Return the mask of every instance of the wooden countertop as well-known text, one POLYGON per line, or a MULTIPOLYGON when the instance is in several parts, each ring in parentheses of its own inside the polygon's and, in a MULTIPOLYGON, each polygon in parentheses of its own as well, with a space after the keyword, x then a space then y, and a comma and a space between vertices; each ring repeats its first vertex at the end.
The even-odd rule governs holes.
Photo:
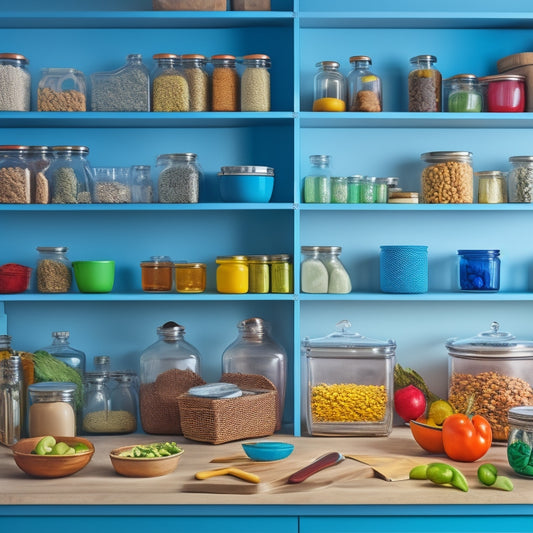
MULTIPOLYGON (((437 486, 428 481, 407 480, 390 482, 375 476, 371 468, 350 458, 343 462, 343 473, 352 468, 363 477, 336 477, 335 466, 312 476, 313 484, 283 485, 272 491, 256 494, 221 494, 184 492, 183 488, 192 483, 204 483, 194 479, 195 472, 225 466, 219 463, 210 463, 212 458, 243 454, 240 441, 216 446, 193 442, 180 437, 165 437, 141 434, 91 437, 96 449, 91 462, 81 471, 69 477, 54 479, 36 479, 29 477, 16 466, 10 448, 0 447, 0 505, 208 505, 382 505, 443 504, 533 504, 533 481, 517 476, 508 465, 505 446, 497 444, 477 463, 455 463, 444 456, 429 455, 416 444, 407 427, 395 428, 389 437, 370 438, 360 437, 337 438, 297 437, 276 434, 266 440, 293 442, 296 448, 289 458, 304 465, 326 452, 338 451, 344 454, 383 456, 407 456, 421 459, 420 463, 433 461, 447 462, 456 466, 467 476, 470 486, 469 492, 465 493, 455 489, 437 486), (176 440, 185 451, 175 472, 162 477, 144 479, 123 477, 115 473, 109 460, 109 450, 122 445, 155 442, 160 440, 176 440), (491 462, 497 466, 500 474, 509 476, 516 487, 511 493, 480 486, 475 473, 482 462, 491 462), (320 480, 334 480, 330 485, 321 485, 320 480)), ((268 463, 274 470, 283 468, 283 461, 268 463)), ((236 479, 234 483, 246 483, 236 479)))

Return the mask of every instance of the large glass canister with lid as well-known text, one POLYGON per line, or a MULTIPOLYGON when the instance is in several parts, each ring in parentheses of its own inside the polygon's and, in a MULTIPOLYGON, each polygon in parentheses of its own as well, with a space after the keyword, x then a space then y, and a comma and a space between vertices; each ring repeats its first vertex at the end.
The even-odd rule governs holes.
POLYGON ((510 333, 501 331, 498 322, 492 322, 489 331, 484 331, 473 337, 465 339, 452 338, 446 342, 449 358, 449 375, 448 400, 459 412, 464 412, 468 404, 473 401, 472 411, 486 418, 491 426, 494 441, 507 441, 509 434, 508 412, 510 408, 521 405, 533 405, 533 340, 520 339, 510 333))
POLYGON ((156 54, 152 57, 156 63, 156 67, 152 75, 152 111, 161 112, 187 112, 190 108, 190 100, 189 85, 180 65, 180 59, 178 55, 162 53, 164 54, 156 54))
POLYGON ((302 341, 303 373, 303 399, 306 410, 307 432, 313 436, 388 436, 392 430, 393 416, 394 370, 396 343, 392 340, 385 341, 372 339, 350 331, 351 323, 347 320, 342 320, 336 326, 336 331, 322 338, 311 339, 307 337, 302 341))
POLYGON ((36 287, 38 292, 43 293, 65 293, 70 290, 72 283, 72 265, 66 254, 69 248, 65 247, 37 247, 38 256, 37 260, 36 277, 36 287))
POLYGON ((408 111, 413 112, 436 112, 441 111, 441 94, 442 78, 441 73, 433 66, 437 61, 436 57, 432 55, 421 55, 410 58, 411 70, 408 76, 408 111))
POLYGON ((277 422, 276 429, 280 429, 283 416, 287 377, 287 356, 285 348, 275 341, 271 334, 271 324, 261 318, 253 317, 242 321, 237 324, 239 332, 238 337, 224 350, 222 358, 222 373, 237 373, 257 375, 263 376, 272 382, 278 392, 277 422))
POLYGON ((79 111, 86 111, 87 107, 87 87, 84 73, 73 68, 45 68, 41 70, 41 77, 38 85, 37 94, 37 111, 64 111, 68 112, 79 111))
POLYGON ((181 58, 184 74, 189 86, 190 108, 190 112, 200 112, 209 110, 210 96, 210 78, 206 68, 207 63, 207 59, 204 55, 198 54, 183 54, 181 58))
POLYGON ((213 66, 212 76, 211 99, 211 110, 228 112, 239 111, 240 107, 240 78, 236 68, 236 56, 225 54, 219 54, 211 57, 211 62, 213 66))
POLYGON ((140 392, 139 401, 141 421, 143 429, 146 433, 155 434, 181 435, 181 428, 177 398, 179 394, 187 392, 190 387, 205 384, 200 375, 200 353, 195 347, 184 339, 185 333, 185 328, 171 320, 157 329, 158 340, 147 348, 140 356, 140 392))
POLYGON ((426 163, 421 175, 421 185, 423 202, 429 204, 450 204, 473 203, 474 189, 473 182, 472 153, 463 151, 440 151, 438 152, 429 152, 421 154, 421 159, 426 163))
POLYGON ((330 155, 309 155, 310 164, 304 178, 303 195, 305 203, 330 203, 331 199, 331 188, 330 183, 332 171, 330 167, 331 159, 330 155))
POLYGON ((31 177, 31 202, 37 204, 48 204, 50 200, 50 186, 47 178, 46 173, 52 161, 52 150, 47 146, 29 146, 26 155, 27 163, 30 169, 31 177))
POLYGON ((443 110, 447 112, 479 112, 483 111, 483 100, 482 93, 478 79, 474 74, 459 74, 443 80, 443 110))
POLYGON ((197 159, 197 155, 193 153, 178 153, 174 154, 163 154, 157 157, 157 167, 159 168, 158 183, 158 195, 159 203, 198 203, 199 199, 200 183, 202 176, 202 172, 197 159))
POLYGON ((508 173, 508 192, 509 202, 516 203, 533 203, 533 156, 513 156, 508 158, 512 168, 508 173))
POLYGON ((382 112, 382 98, 381 79, 370 70, 372 63, 371 57, 365 56, 351 56, 350 61, 352 66, 352 70, 347 78, 348 88, 348 103, 349 111, 362 112, 382 112))
POLYGON ((19 204, 27 204, 31 202, 31 173, 27 159, 28 146, 14 145, 0 145, 0 203, 19 204))
POLYGON ((314 97, 312 111, 333 112, 342 112, 346 110, 346 80, 343 74, 339 70, 340 64, 335 61, 323 61, 316 63, 317 71, 314 77, 314 97))
POLYGON ((244 70, 241 77, 241 111, 264 112, 270 111, 271 105, 271 97, 270 74, 269 70, 271 66, 271 62, 270 57, 264 54, 250 54, 243 57, 243 62, 244 70))
POLYGON ((28 59, 23 55, 15 53, 0 53, 0 111, 30 111, 31 93, 31 75, 27 67, 29 63, 28 59))

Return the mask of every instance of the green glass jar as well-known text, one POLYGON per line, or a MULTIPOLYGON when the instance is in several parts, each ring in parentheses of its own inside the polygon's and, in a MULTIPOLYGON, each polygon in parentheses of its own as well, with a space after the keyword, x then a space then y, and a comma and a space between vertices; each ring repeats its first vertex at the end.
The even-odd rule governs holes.
POLYGON ((293 266, 290 254, 269 255, 271 277, 270 288, 271 292, 274 293, 288 294, 293 292, 293 266))
POLYGON ((270 271, 269 256, 265 255, 250 255, 252 256, 247 256, 249 277, 249 293, 268 293, 270 289, 270 271))
POLYGON ((363 177, 360 175, 354 175, 347 178, 348 182, 347 186, 348 188, 348 192, 347 203, 361 203, 361 184, 363 177))

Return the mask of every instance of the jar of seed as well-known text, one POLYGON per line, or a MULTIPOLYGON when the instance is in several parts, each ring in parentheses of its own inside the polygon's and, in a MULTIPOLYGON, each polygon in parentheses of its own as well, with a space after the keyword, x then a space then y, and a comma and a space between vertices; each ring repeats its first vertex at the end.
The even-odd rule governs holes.
POLYGON ((236 67, 236 60, 235 56, 224 54, 220 54, 211 57, 211 61, 213 66, 212 79, 212 111, 227 111, 225 112, 239 111, 240 103, 240 79, 236 67))
POLYGON ((348 199, 348 178, 343 176, 332 176, 330 181, 331 185, 331 203, 347 203, 348 199))
POLYGON ((514 156, 509 158, 511 165, 511 169, 508 175, 509 197, 509 201, 513 203, 533 203, 533 156, 514 156))
POLYGON ((190 95, 188 82, 180 66, 180 59, 178 55, 174 54, 161 53, 153 55, 153 58, 156 63, 156 67, 152 75, 152 110, 158 112, 186 112, 190 110, 190 95))
POLYGON ((30 146, 27 151, 26 158, 31 174, 31 202, 37 204, 48 204, 50 200, 50 189, 48 181, 45 174, 52 162, 52 152, 49 146, 30 146))
POLYGON ((65 293, 70 290, 72 282, 72 269, 71 264, 67 256, 67 247, 37 247, 38 256, 36 273, 37 285, 37 291, 41 293, 65 293))
POLYGON ((27 66, 29 62, 26 57, 20 54, 10 53, 0 53, 0 111, 30 111, 31 81, 31 76, 27 66))
POLYGON ((270 111, 271 101, 270 75, 269 70, 271 63, 269 56, 262 54, 251 54, 243 57, 243 61, 244 69, 241 80, 241 111, 249 111, 266 112, 270 111))
POLYGON ((199 197, 200 182, 202 173, 199 165, 197 161, 197 155, 193 153, 179 153, 175 154, 163 154, 157 157, 157 165, 160 169, 158 180, 158 191, 159 203, 198 203, 199 197))
POLYGON ((432 112, 441 111, 441 92, 442 78, 441 73, 433 67, 437 61, 436 57, 431 55, 419 55, 410 59, 411 66, 411 70, 408 76, 408 95, 409 101, 408 110, 411 112, 432 112))
POLYGON ((4 145, 0 147, 0 203, 17 204, 29 204, 31 200, 31 174, 27 157, 28 147, 19 145, 4 145))
POLYGON ((84 73, 73 68, 45 68, 41 70, 41 77, 38 85, 37 94, 38 100, 37 111, 86 111, 86 83, 84 73))
POLYGON ((478 203, 492 204, 499 203, 507 203, 507 186, 505 173, 498 171, 478 171, 475 174, 478 179, 478 203))
POLYGON ((268 293, 270 290, 270 271, 269 256, 265 255, 253 255, 247 256, 249 275, 249 293, 268 293))
POLYGON ((183 71, 189 87, 190 107, 189 111, 196 112, 209 111, 209 76, 206 69, 207 59, 204 55, 198 54, 186 54, 181 56, 183 71))
POLYGON ((376 203, 376 177, 370 176, 364 176, 361 182, 361 190, 360 199, 361 203, 376 203))

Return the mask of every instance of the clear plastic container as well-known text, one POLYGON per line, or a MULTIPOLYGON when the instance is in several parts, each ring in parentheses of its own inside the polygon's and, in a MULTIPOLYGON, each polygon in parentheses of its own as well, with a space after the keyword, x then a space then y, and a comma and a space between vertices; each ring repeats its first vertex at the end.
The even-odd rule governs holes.
POLYGON ((314 78, 314 90, 313 111, 340 112, 346 111, 346 80, 343 74, 339 70, 340 64, 335 61, 322 61, 315 64, 318 70, 314 78))
POLYGON ((175 277, 175 281, 176 291, 179 293, 200 293, 205 291, 206 285, 206 265, 202 263, 187 262, 189 263, 174 263, 175 277))
POLYGON ((145 112, 150 111, 150 76, 148 68, 144 65, 141 54, 128 54, 125 65, 115 70, 104 72, 99 72, 91 74, 91 110, 102 112, 145 112))
POLYGON ((383 341, 371 339, 350 331, 351 323, 346 319, 337 324, 336 331, 322 338, 311 339, 307 337, 302 341, 302 355, 305 359, 305 374, 303 391, 308 433, 313 436, 386 436, 391 433, 393 421, 394 370, 396 343, 392 340, 383 341))
POLYGON ((248 292, 249 288, 249 270, 247 256, 217 256, 216 261, 217 266, 216 275, 217 292, 231 294, 243 294, 248 292))
POLYGON ((250 54, 243 57, 243 63, 244 69, 241 79, 241 111, 264 112, 270 111, 271 105, 270 69, 271 63, 269 56, 262 54, 250 54))
POLYGON ((433 66, 437 61, 436 57, 431 55, 419 55, 410 59, 411 66, 411 70, 408 76, 408 97, 409 101, 408 110, 411 112, 436 112, 441 111, 441 94, 442 78, 441 73, 433 66))
POLYGON ((478 203, 490 204, 507 203, 507 182, 505 173, 498 171, 479 171, 474 173, 478 180, 478 203))
POLYGON ((30 111, 31 93, 31 75, 27 67, 29 63, 28 59, 24 55, 13 53, 0 53, 0 111, 30 111))
POLYGON ((330 185, 331 173, 330 162, 332 158, 328 155, 309 155, 310 163, 310 169, 305 173, 304 184, 304 190, 303 194, 305 203, 330 203, 331 199, 331 189, 330 185))
POLYGON ((197 155, 193 153, 178 153, 176 154, 164 154, 157 157, 157 167, 159 168, 158 183, 158 197, 159 203, 199 203, 200 184, 202 177, 202 172, 197 160, 197 155))
POLYGON ((0 203, 17 204, 29 204, 31 201, 31 173, 29 163, 27 159, 28 146, 14 145, 2 145, 0 148, 0 203))
POLYGON ((37 94, 37 111, 54 111, 79 112, 87 110, 87 86, 84 73, 73 68, 45 68, 41 70, 41 77, 38 85, 37 94))
POLYGON ((169 256, 152 256, 149 261, 143 261, 140 263, 141 269, 141 280, 143 292, 169 292, 172 288, 174 263, 169 256))
POLYGON ((509 409, 508 413, 509 433, 507 444, 507 456, 509 464, 517 474, 524 477, 533 478, 533 460, 531 459, 533 450, 533 407, 527 406, 517 406, 509 409))
POLYGON ((152 75, 152 111, 161 112, 186 112, 190 110, 190 98, 189 85, 180 65, 180 56, 173 54, 156 54, 152 57, 156 63, 156 67, 152 75))
POLYGON ((210 78, 206 68, 207 63, 207 59, 204 55, 198 54, 185 54, 181 56, 183 71, 188 83, 190 99, 190 112, 201 112, 209 110, 210 102, 210 78))
POLYGON ((240 107, 240 78, 236 68, 236 60, 235 56, 224 54, 219 54, 211 57, 211 62, 213 66, 212 77, 211 111, 223 111, 228 112, 239 111, 240 107))
POLYGON ((349 111, 360 112, 382 112, 382 98, 381 79, 370 70, 372 63, 371 57, 365 56, 351 56, 350 61, 352 66, 352 70, 347 78, 348 88, 348 97, 349 111))
POLYGON ((117 204, 118 203, 131 203, 132 199, 131 182, 130 167, 93 167, 92 172, 93 179, 92 184, 92 199, 93 203, 117 204))
POLYGON ((52 146, 52 152, 53 160, 48 170, 45 174, 52 188, 51 199, 51 203, 62 204, 86 204, 91 203, 90 183, 92 179, 92 171, 87 157, 89 153, 89 148, 82 146, 52 146))
POLYGON ((533 156, 514 156, 509 158, 511 169, 508 174, 509 202, 516 203, 533 203, 533 156))
POLYGON ((443 102, 444 111, 449 112, 460 112, 464 113, 475 112, 483 112, 483 102, 482 91, 479 84, 478 78, 472 74, 459 74, 443 80, 443 102))
POLYGON ((148 165, 135 165, 130 167, 131 189, 131 193, 132 203, 152 203, 154 200, 154 195, 153 184, 151 176, 151 167, 148 165))
POLYGON ((67 247, 37 247, 38 254, 36 273, 36 288, 39 293, 65 293, 70 290, 72 283, 72 265, 66 254, 68 250, 67 247))
POLYGON ((48 204, 50 200, 50 186, 46 176, 46 172, 50 166, 52 161, 52 150, 47 146, 29 146, 26 155, 26 160, 31 172, 31 202, 37 204, 48 204))
POLYGON ((500 287, 500 267, 499 250, 458 250, 459 262, 459 286, 461 290, 472 291, 498 291, 500 287))

